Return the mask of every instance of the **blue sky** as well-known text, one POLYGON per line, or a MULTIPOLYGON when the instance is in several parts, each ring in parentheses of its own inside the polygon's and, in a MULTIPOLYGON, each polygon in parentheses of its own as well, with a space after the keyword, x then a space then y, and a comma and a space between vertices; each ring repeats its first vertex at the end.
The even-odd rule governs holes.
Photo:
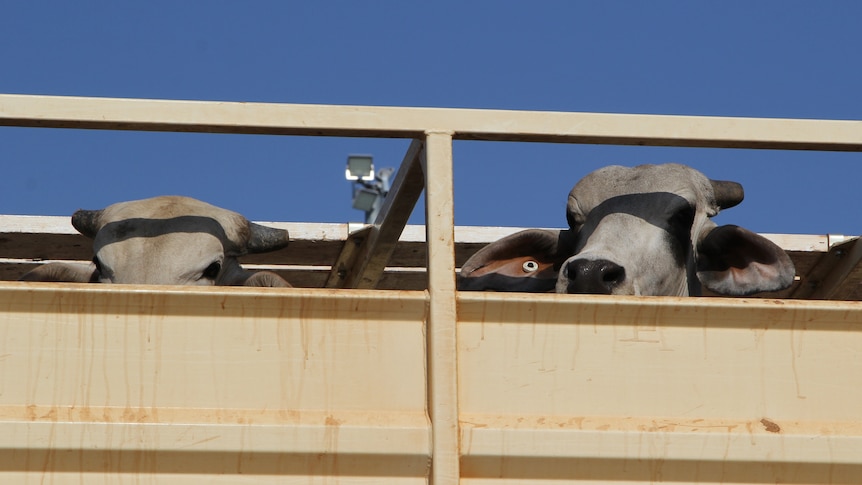
MULTIPOLYGON (((272 102, 797 118, 862 119, 861 2, 851 1, 499 1, 445 2, 386 1, 124 2, 5 2, 0 8, 0 93, 272 102)), ((348 153, 373 153, 377 167, 395 166, 402 158, 409 141, 353 138, 290 137, 0 128, 3 174, 0 178, 0 214, 68 215, 78 208, 100 208, 114 202, 165 194, 190 195, 264 221, 333 222, 361 221, 364 215, 350 206, 350 186, 342 177, 348 153)), ((457 141, 454 146, 457 225, 563 227, 567 191, 586 173, 602 165, 677 162, 694 166, 713 178, 739 181, 746 188, 746 201, 720 215, 719 222, 739 224, 762 233, 861 234, 862 226, 858 187, 862 176, 862 153, 848 153, 473 142, 457 141)), ((423 209, 419 206, 410 223, 423 223, 423 209)))

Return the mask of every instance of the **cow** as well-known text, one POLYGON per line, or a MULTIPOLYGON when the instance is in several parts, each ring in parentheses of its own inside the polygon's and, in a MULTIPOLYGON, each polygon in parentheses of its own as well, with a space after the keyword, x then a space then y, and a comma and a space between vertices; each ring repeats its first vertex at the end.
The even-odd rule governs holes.
POLYGON ((255 272, 242 269, 237 258, 245 254, 274 251, 286 247, 289 242, 288 230, 272 228, 250 222, 240 214, 188 197, 176 196, 160 196, 147 199, 116 203, 100 210, 77 210, 72 217, 72 225, 83 235, 93 240, 94 261, 89 264, 55 262, 41 265, 20 277, 24 281, 46 281, 139 284, 200 285, 288 287, 288 283, 275 273, 265 271, 255 272))
POLYGON ((781 248, 762 236, 736 225, 718 226, 709 218, 743 201, 743 187, 737 182, 711 180, 699 171, 684 165, 672 164, 630 166, 608 166, 592 172, 578 182, 569 194, 566 213, 569 228, 565 230, 528 229, 503 238, 482 248, 465 262, 458 276, 458 289, 463 290, 546 292, 585 294, 676 296, 699 296, 703 287, 721 295, 741 296, 787 288, 794 282, 795 269, 789 257, 781 248))

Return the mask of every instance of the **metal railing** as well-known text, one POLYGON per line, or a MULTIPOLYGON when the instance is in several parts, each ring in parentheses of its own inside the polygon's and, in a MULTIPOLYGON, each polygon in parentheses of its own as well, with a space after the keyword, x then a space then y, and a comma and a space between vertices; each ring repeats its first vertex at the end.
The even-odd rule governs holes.
MULTIPOLYGON (((428 285, 427 331, 427 391, 432 440, 432 481, 437 484, 458 482, 461 456, 458 395, 458 323, 459 299, 473 312, 480 303, 497 298, 479 295, 460 298, 456 292, 452 152, 453 140, 476 140, 736 148, 862 151, 862 121, 775 119, 546 112, 462 109, 344 106, 65 97, 18 95, 0 95, 0 126, 286 135, 375 137, 413 139, 384 206, 374 224, 359 236, 350 253, 344 252, 333 265, 327 287, 374 288, 423 188, 426 194, 426 226, 428 285)), ((828 311, 818 306, 814 313, 828 311)))

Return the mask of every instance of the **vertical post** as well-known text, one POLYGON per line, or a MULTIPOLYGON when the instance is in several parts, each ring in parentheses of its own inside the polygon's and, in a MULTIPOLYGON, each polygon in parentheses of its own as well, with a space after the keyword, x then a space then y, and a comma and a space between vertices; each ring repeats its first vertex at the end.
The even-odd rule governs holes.
POLYGON ((433 438, 431 477, 431 485, 456 485, 459 481, 459 446, 456 342, 456 285, 455 280, 452 133, 438 132, 427 132, 425 156, 422 161, 426 184, 426 228, 429 307, 427 334, 428 404, 433 438))

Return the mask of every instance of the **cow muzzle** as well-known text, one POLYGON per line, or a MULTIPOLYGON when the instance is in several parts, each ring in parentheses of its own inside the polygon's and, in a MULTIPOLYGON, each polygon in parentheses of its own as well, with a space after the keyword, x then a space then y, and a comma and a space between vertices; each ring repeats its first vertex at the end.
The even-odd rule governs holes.
POLYGON ((565 262, 557 284, 557 293, 581 294, 612 294, 614 290, 624 282, 626 275, 625 268, 611 261, 602 259, 595 260, 581 259, 573 259, 565 262))

